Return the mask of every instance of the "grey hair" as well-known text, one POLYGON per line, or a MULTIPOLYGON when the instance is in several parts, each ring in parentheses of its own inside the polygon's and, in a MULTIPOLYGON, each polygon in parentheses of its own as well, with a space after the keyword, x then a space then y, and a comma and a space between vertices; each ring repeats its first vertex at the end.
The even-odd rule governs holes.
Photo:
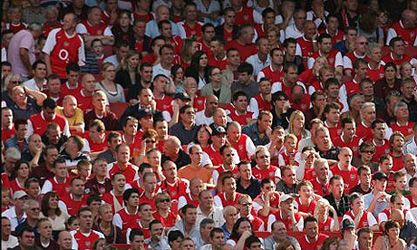
POLYGON ((36 200, 30 199, 29 199, 25 201, 23 206, 23 210, 26 211, 28 210, 31 204, 36 204, 40 205, 39 204, 36 200))
POLYGON ((231 211, 232 209, 236 211, 238 210, 233 206, 228 206, 224 208, 223 211, 223 217, 226 218, 226 216, 230 210, 231 211))
POLYGON ((382 48, 380 44, 373 42, 375 43, 370 43, 368 46, 367 51, 368 49, 368 53, 371 53, 374 48, 380 48, 380 49, 382 48))
POLYGON ((173 136, 169 136, 169 138, 165 141, 168 142, 168 141, 172 143, 178 147, 181 147, 181 141, 177 138, 179 137, 173 136))
POLYGON ((55 6, 49 5, 51 6, 47 6, 45 10, 45 13, 56 13, 58 16, 59 12, 59 11, 57 7, 55 6))
POLYGON ((214 220, 210 218, 204 218, 200 223, 200 230, 205 228, 207 225, 211 224, 215 224, 214 220))
POLYGON ((394 104, 394 113, 397 112, 398 109, 402 107, 407 107, 408 109, 408 105, 404 102, 400 101, 400 102, 394 104))
POLYGON ((13 159, 18 160, 21 158, 21 154, 19 150, 18 149, 14 147, 11 147, 7 149, 5 154, 5 158, 9 158, 13 159))
POLYGON ((375 104, 371 102, 367 102, 363 103, 363 104, 360 111, 361 117, 362 119, 362 115, 367 108, 372 107, 375 109, 375 104))
POLYGON ((3 91, 7 91, 8 85, 9 87, 10 82, 12 79, 16 79, 23 80, 21 76, 18 74, 10 73, 10 74, 6 76, 4 80, 4 84, 3 91))
POLYGON ((363 95, 359 94, 354 94, 350 97, 349 102, 349 106, 351 106, 353 102, 354 99, 360 98, 364 98, 363 95))
POLYGON ((29 23, 28 30, 34 31, 38 31, 41 32, 42 30, 42 26, 40 24, 36 23, 31 23, 30 25, 29 23))

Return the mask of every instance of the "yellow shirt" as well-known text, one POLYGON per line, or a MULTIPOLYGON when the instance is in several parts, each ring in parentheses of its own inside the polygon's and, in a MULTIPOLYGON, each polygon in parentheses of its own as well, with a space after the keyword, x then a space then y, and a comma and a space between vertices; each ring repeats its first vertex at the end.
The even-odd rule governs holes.
POLYGON ((213 183, 212 176, 212 170, 205 168, 201 168, 197 169, 193 167, 190 165, 186 165, 178 171, 178 177, 183 178, 184 178, 190 181, 194 178, 200 178, 203 182, 204 183, 212 184, 213 183))
POLYGON ((83 111, 79 108, 76 109, 75 114, 73 117, 69 118, 64 115, 63 111, 63 107, 58 106, 56 109, 56 113, 65 117, 69 124, 69 126, 72 126, 77 125, 81 123, 84 123, 83 111))

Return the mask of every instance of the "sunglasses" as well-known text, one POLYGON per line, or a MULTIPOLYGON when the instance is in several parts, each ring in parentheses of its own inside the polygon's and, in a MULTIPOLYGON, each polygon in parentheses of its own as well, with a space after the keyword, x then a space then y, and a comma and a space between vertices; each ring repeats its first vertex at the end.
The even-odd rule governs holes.
POLYGON ((172 201, 169 199, 164 199, 159 201, 162 203, 166 203, 164 202, 168 203, 172 201))
POLYGON ((149 140, 145 140, 145 143, 156 143, 156 140, 152 140, 148 139, 149 140))
POLYGON ((187 113, 185 114, 192 115, 196 113, 193 111, 189 111, 184 113, 187 113))
POLYGON ((236 154, 229 153, 229 154, 224 155, 227 157, 234 156, 236 154))
POLYGON ((10 81, 10 83, 17 84, 22 84, 22 81, 10 81))

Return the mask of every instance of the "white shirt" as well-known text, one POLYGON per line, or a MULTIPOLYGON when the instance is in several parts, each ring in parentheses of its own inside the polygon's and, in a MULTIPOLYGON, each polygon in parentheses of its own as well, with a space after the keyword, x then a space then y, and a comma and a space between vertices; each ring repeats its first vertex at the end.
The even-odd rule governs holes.
MULTIPOLYGON (((156 19, 150 21, 146 24, 146 28, 145 35, 151 37, 152 39, 160 35, 160 33, 158 28, 158 24, 156 19)), ((172 31, 172 35, 180 35, 179 30, 177 24, 169 20, 170 24, 171 22, 172 31)))
MULTIPOLYGON (((270 214, 268 217, 268 226, 267 231, 270 232, 271 232, 272 225, 276 220, 276 216, 274 214, 270 214)), ((303 231, 304 224, 304 220, 302 216, 301 216, 300 220, 295 225, 300 233, 301 232, 303 231)), ((282 214, 280 210, 279 212, 282 218, 282 214)))
POLYGON ((223 215, 223 209, 220 207, 218 207, 214 206, 211 213, 207 216, 204 215, 200 208, 201 207, 197 207, 197 225, 200 225, 201 221, 206 218, 210 218, 214 220, 216 228, 217 227, 221 227, 225 222, 223 215))
POLYGON ((164 69, 161 64, 162 63, 159 63, 153 66, 153 72, 152 81, 154 80, 155 76, 159 75, 157 74, 162 74, 169 78, 171 74, 171 71, 169 70, 164 69))
MULTIPOLYGON (((33 78, 31 79, 30 79, 24 82, 23 85, 32 90, 41 91, 45 89, 41 88, 43 89, 39 89, 38 85, 36 83, 35 79, 33 78)), ((47 80, 45 78, 42 83, 42 86, 45 86, 47 84, 47 80)))
MULTIPOLYGON (((19 224, 19 222, 16 214, 15 207, 13 206, 2 213, 2 216, 8 217, 11 223, 11 230, 12 232, 16 230, 15 229, 19 224)), ((26 213, 23 213, 23 214, 20 220, 21 224, 27 216, 26 217, 26 213)))
POLYGON ((262 62, 259 57, 258 53, 253 55, 252 55, 246 59, 246 62, 251 64, 253 67, 253 75, 256 76, 257 76, 262 69, 270 65, 271 63, 271 59, 269 53, 265 62, 262 62))
POLYGON ((3 241, 2 239, 1 244, 1 250, 7 250, 7 249, 16 247, 19 243, 17 237, 13 236, 14 235, 9 235, 9 237, 7 241, 3 241))
POLYGON ((285 39, 289 38, 293 38, 296 39, 303 36, 303 32, 298 30, 294 23, 290 25, 288 25, 285 30, 285 39))
POLYGON ((415 135, 413 138, 405 143, 403 148, 404 154, 410 153, 414 155, 417 155, 417 146, 416 142, 417 138, 415 135))
POLYGON ((198 125, 198 126, 203 124, 210 125, 212 122, 213 124, 213 116, 211 117, 207 117, 205 114, 205 110, 203 110, 196 113, 196 125, 198 125))

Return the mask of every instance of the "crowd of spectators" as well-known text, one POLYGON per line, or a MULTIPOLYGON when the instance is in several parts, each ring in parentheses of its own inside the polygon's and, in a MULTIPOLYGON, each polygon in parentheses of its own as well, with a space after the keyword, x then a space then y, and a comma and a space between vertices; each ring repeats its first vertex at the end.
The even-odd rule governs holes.
POLYGON ((417 28, 417 0, 83 0, 4 0, 1 39, 1 201, 2 209, 1 228, 2 250, 108 250, 117 248, 137 250, 256 250, 336 250, 406 250, 417 238, 417 28))

